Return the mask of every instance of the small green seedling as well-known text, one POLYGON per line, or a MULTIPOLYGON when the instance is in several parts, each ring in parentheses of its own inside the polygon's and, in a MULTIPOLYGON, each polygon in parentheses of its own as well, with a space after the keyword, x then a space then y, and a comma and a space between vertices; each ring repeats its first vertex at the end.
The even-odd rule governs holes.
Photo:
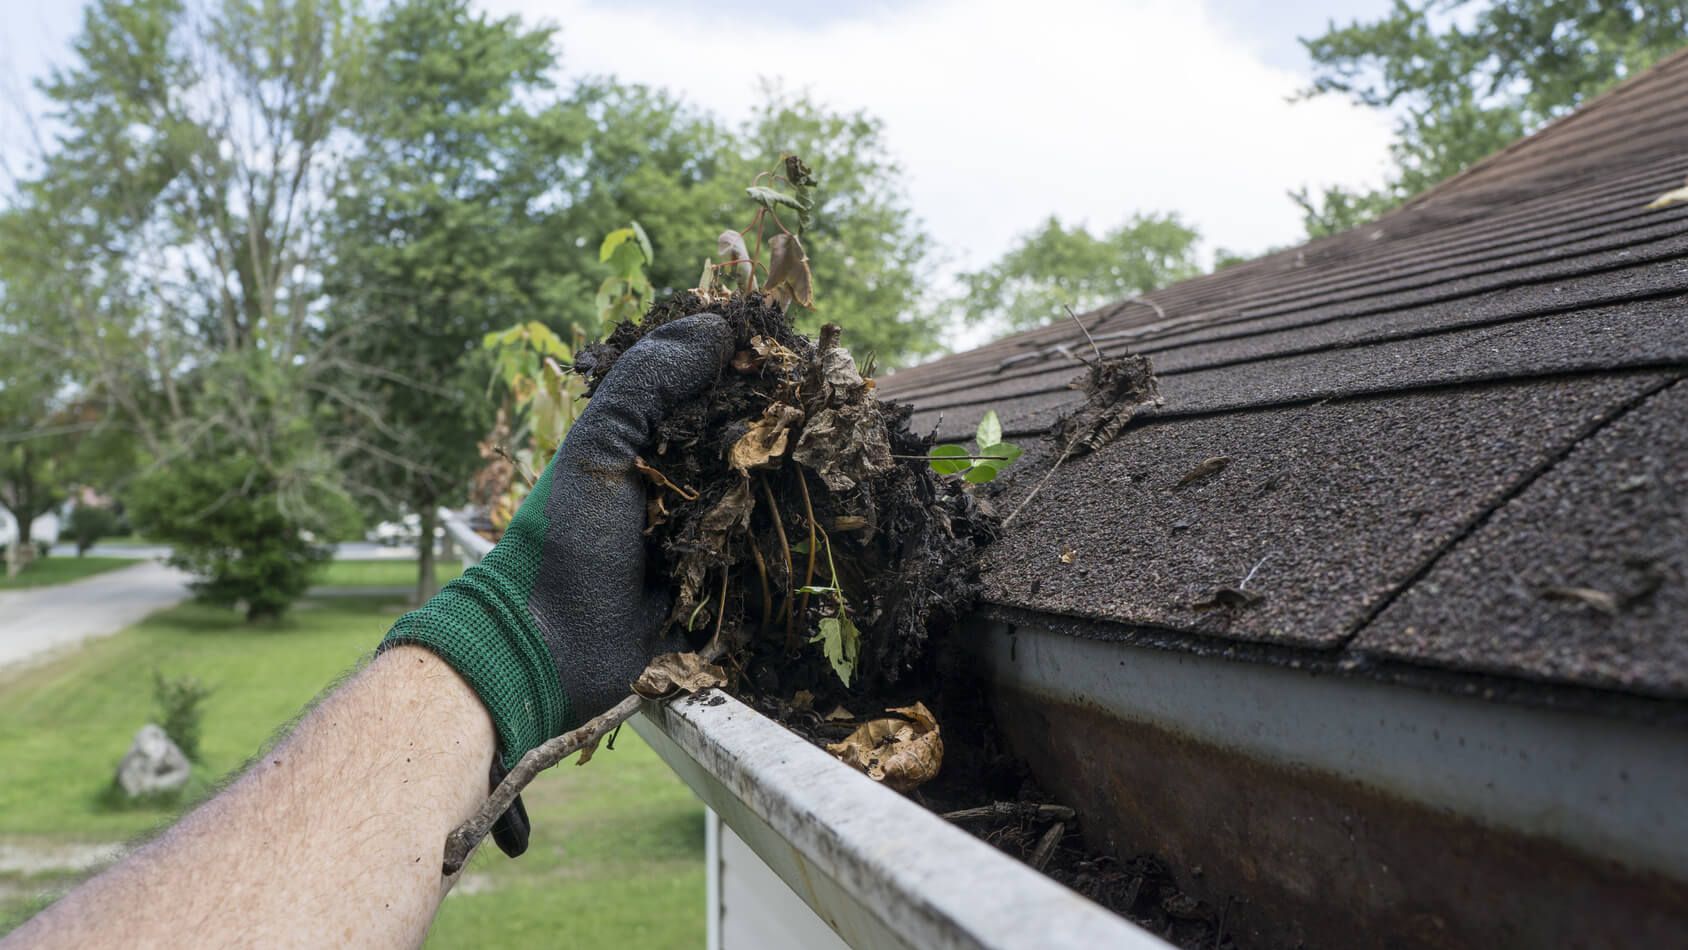
POLYGON ((1022 450, 1015 444, 1002 441, 1001 424, 995 410, 986 413, 977 427, 975 440, 976 452, 970 452, 960 445, 939 445, 930 452, 930 465, 937 474, 960 474, 968 483, 981 484, 994 480, 1001 471, 1021 456, 1022 450))

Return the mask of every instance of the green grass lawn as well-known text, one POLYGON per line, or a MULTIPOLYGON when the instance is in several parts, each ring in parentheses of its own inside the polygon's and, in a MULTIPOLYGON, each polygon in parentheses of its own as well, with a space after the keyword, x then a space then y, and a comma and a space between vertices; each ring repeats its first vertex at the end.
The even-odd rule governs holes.
MULTIPOLYGON (((414 586, 417 579, 417 567, 414 561, 393 559, 389 560, 368 559, 364 560, 335 560, 326 565, 318 574, 314 582, 318 587, 399 587, 414 586)), ((436 574, 438 582, 442 584, 458 576, 463 570, 458 559, 436 561, 436 574)))
POLYGON ((111 570, 140 563, 134 559, 86 556, 82 557, 66 556, 53 556, 34 560, 15 577, 5 577, 4 567, 0 567, 0 590, 12 590, 45 587, 69 582, 111 570))
MULTIPOLYGON (((152 716, 151 672, 196 675, 216 689, 206 703, 202 745, 206 763, 193 786, 203 790, 241 763, 327 684, 354 665, 373 647, 398 610, 391 597, 307 600, 279 624, 249 627, 231 612, 192 604, 161 612, 128 630, 47 664, 0 675, 0 843, 37 849, 126 840, 171 820, 177 809, 111 809, 101 795, 134 732, 152 716)), ((542 777, 524 796, 535 826, 529 853, 509 861, 489 845, 473 860, 462 887, 446 901, 429 942, 431 946, 585 946, 698 947, 704 940, 703 808, 631 730, 623 730, 614 751, 603 751, 584 769, 567 764, 542 777)), ((40 907, 39 891, 67 888, 75 874, 0 875, 0 934, 40 907)))

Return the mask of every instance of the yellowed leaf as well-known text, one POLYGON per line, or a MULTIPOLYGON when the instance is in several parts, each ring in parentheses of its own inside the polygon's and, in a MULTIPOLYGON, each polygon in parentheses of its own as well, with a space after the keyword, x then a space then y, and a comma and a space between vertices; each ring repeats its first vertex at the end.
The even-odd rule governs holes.
POLYGON ((734 443, 729 452, 729 464, 735 469, 747 475, 751 469, 768 467, 786 452, 790 433, 803 419, 803 411, 793 406, 776 402, 769 405, 759 419, 753 423, 748 432, 734 443))
POLYGON ((655 657, 634 683, 633 691, 646 698, 660 699, 678 692, 692 693, 707 688, 724 686, 727 682, 724 670, 720 666, 706 662, 695 653, 667 653, 655 657))
POLYGON ((922 702, 910 706, 887 711, 900 718, 880 718, 865 723, 840 742, 828 745, 827 752, 897 791, 908 792, 937 776, 943 757, 943 746, 938 722, 922 702))

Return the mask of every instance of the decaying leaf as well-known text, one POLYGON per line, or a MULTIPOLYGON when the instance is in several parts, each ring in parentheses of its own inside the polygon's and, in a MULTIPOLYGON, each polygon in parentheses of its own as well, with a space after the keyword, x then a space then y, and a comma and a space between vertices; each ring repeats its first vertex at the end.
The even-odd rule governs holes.
POLYGON ((855 719, 855 715, 842 705, 837 705, 822 718, 826 721, 830 722, 849 721, 855 719))
POLYGON ((1203 460, 1178 480, 1175 487, 1183 488, 1211 477, 1224 470, 1229 464, 1231 460, 1229 456, 1215 456, 1203 460))
POLYGON ((1068 386, 1086 395, 1085 402, 1078 410, 1060 419, 1054 427, 1056 442, 1062 456, 1082 454, 1102 447, 1115 439, 1141 406, 1160 404, 1158 382, 1149 358, 1129 353, 1125 356, 1104 359, 1088 367, 1086 372, 1068 386))
POLYGON ((580 749, 576 763, 577 766, 582 766, 588 763, 592 758, 598 749, 600 738, 594 738, 590 742, 580 749))
POLYGON ((825 409, 808 421, 791 457, 817 473, 832 491, 850 491, 860 482, 889 470, 893 466, 888 439, 877 415, 877 408, 870 402, 825 409))
POLYGON ((797 354, 773 339, 762 335, 758 335, 751 338, 751 350, 764 365, 771 365, 782 375, 788 373, 802 362, 797 354))
POLYGON ((1688 182, 1682 186, 1663 193, 1645 206, 1645 210, 1653 210, 1665 208, 1680 203, 1688 202, 1688 182))
POLYGON ((783 309, 793 302, 805 307, 813 307, 812 275, 809 260, 799 238, 792 234, 780 233, 770 237, 768 242, 769 254, 768 275, 766 283, 767 292, 779 300, 783 309))
POLYGON ((1602 613, 1613 615, 1617 613, 1619 605, 1616 597, 1611 593, 1593 588, 1568 586, 1551 586, 1542 590, 1541 595, 1544 599, 1562 602, 1578 604, 1592 608, 1602 613))
POLYGON ((718 500, 696 523, 696 535, 687 539, 686 553, 674 567, 673 576, 677 589, 674 607, 668 619, 672 623, 685 623, 706 598, 705 589, 707 576, 720 565, 733 561, 728 552, 730 538, 747 527, 755 504, 749 479, 741 479, 718 500))
POLYGON ((1059 554, 1059 561, 1063 564, 1071 564, 1075 562, 1078 556, 1077 550, 1069 546, 1064 545, 1059 554))
POLYGON ((768 467, 786 452, 790 431, 802 422, 803 414, 799 408, 782 403, 772 403, 764 411, 763 415, 753 423, 748 431, 733 444, 729 452, 729 461, 732 467, 747 475, 751 469, 768 467))
POLYGON ((1206 596, 1190 605, 1193 609, 1200 610, 1227 609, 1240 609, 1255 605, 1263 599, 1263 595, 1238 587, 1221 587, 1210 592, 1206 596))
POLYGON ((723 264, 732 264, 733 275, 740 281, 748 281, 753 275, 753 264, 742 234, 737 231, 729 229, 722 232, 718 237, 717 259, 723 264))
POLYGON ((888 710, 894 717, 873 719, 859 727, 841 742, 828 745, 827 750, 836 757, 895 790, 903 792, 911 791, 937 775, 942 764, 943 748, 939 724, 923 703, 918 702, 911 706, 888 710))
POLYGON ((633 691, 646 698, 660 699, 678 692, 692 693, 707 688, 723 686, 727 683, 725 672, 720 666, 705 662, 697 653, 664 653, 655 657, 632 685, 633 691))

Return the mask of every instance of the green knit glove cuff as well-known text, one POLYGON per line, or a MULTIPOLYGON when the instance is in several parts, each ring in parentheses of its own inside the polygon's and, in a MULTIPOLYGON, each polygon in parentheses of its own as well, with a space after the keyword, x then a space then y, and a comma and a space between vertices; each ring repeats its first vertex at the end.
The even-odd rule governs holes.
POLYGON ((523 607, 518 615, 500 595, 504 584, 479 564, 449 584, 424 606, 401 617, 384 638, 380 650, 403 644, 419 645, 438 655, 470 684, 487 708, 499 738, 501 758, 508 769, 529 750, 566 730, 570 718, 568 701, 559 684, 555 664, 523 607))

